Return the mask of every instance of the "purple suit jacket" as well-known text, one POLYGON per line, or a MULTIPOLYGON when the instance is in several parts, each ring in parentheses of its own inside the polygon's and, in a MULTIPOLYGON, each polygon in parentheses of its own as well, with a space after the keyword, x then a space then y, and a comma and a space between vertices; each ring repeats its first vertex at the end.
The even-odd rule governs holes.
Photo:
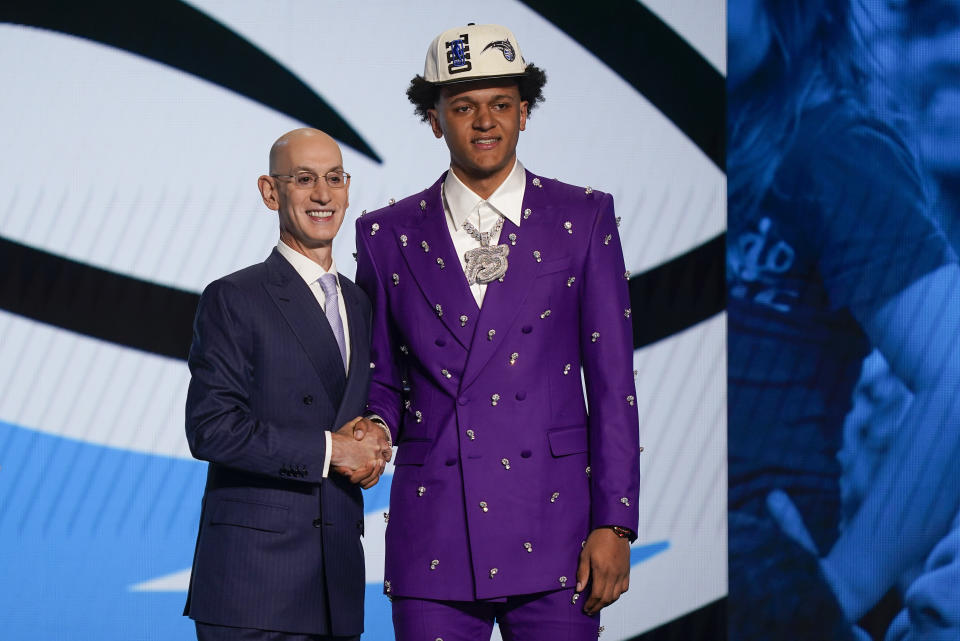
POLYGON ((441 197, 442 176, 431 188, 357 220, 358 280, 374 304, 371 357, 374 364, 369 409, 385 419, 398 446, 386 538, 385 592, 396 596, 470 601, 574 587, 579 552, 591 528, 605 525, 638 526, 638 422, 632 366, 632 335, 627 281, 611 195, 537 177, 528 171, 520 228, 505 220, 499 240, 510 245, 509 268, 502 282, 491 282, 480 310, 470 292, 447 228, 441 197), (588 413, 579 373, 585 371, 588 413))

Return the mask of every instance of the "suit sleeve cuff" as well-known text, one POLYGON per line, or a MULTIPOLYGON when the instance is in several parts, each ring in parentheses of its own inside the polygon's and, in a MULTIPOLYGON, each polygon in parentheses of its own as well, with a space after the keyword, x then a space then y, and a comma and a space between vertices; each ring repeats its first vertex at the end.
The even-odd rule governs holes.
POLYGON ((323 467, 322 472, 322 478, 326 478, 328 477, 332 454, 332 435, 330 431, 325 431, 325 450, 323 467))

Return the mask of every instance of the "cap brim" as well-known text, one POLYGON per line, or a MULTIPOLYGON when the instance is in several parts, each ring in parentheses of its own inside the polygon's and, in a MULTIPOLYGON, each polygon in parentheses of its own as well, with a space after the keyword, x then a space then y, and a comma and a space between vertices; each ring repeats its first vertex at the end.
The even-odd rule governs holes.
POLYGON ((528 75, 526 71, 522 73, 513 73, 494 75, 487 75, 478 77, 464 78, 456 78, 445 81, 435 81, 437 82, 426 81, 437 86, 444 86, 456 84, 462 84, 472 82, 479 82, 488 80, 524 77, 528 75))

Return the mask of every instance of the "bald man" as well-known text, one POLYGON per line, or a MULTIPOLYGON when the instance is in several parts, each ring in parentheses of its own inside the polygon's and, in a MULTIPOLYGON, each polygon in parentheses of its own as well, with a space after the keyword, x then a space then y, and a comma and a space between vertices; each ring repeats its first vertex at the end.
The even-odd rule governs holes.
POLYGON ((344 171, 340 149, 329 135, 314 129, 296 129, 279 138, 270 150, 268 175, 259 176, 258 185, 264 204, 278 215, 280 240, 267 260, 212 282, 201 295, 188 362, 192 376, 186 404, 186 434, 193 456, 209 463, 191 583, 184 613, 194 619, 200 641, 250 639, 280 641, 357 639, 362 631, 365 576, 361 538, 364 526, 361 490, 376 483, 391 452, 385 432, 362 416, 370 385, 369 346, 372 307, 358 286, 337 273, 331 247, 347 210, 350 175, 344 171))

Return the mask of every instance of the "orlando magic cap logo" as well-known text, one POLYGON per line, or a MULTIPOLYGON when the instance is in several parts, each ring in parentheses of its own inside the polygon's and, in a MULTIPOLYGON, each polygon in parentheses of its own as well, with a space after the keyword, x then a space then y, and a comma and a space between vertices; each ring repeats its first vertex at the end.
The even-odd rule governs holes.
POLYGON ((515 37, 510 30, 503 26, 490 24, 484 25, 469 24, 462 27, 448 29, 435 38, 428 48, 423 76, 426 81, 436 84, 443 84, 501 77, 511 77, 524 75, 526 66, 515 37))
POLYGON ((505 60, 508 62, 512 62, 515 57, 515 52, 513 46, 506 40, 497 41, 488 43, 484 48, 482 53, 487 51, 488 49, 495 48, 501 51, 505 60))

